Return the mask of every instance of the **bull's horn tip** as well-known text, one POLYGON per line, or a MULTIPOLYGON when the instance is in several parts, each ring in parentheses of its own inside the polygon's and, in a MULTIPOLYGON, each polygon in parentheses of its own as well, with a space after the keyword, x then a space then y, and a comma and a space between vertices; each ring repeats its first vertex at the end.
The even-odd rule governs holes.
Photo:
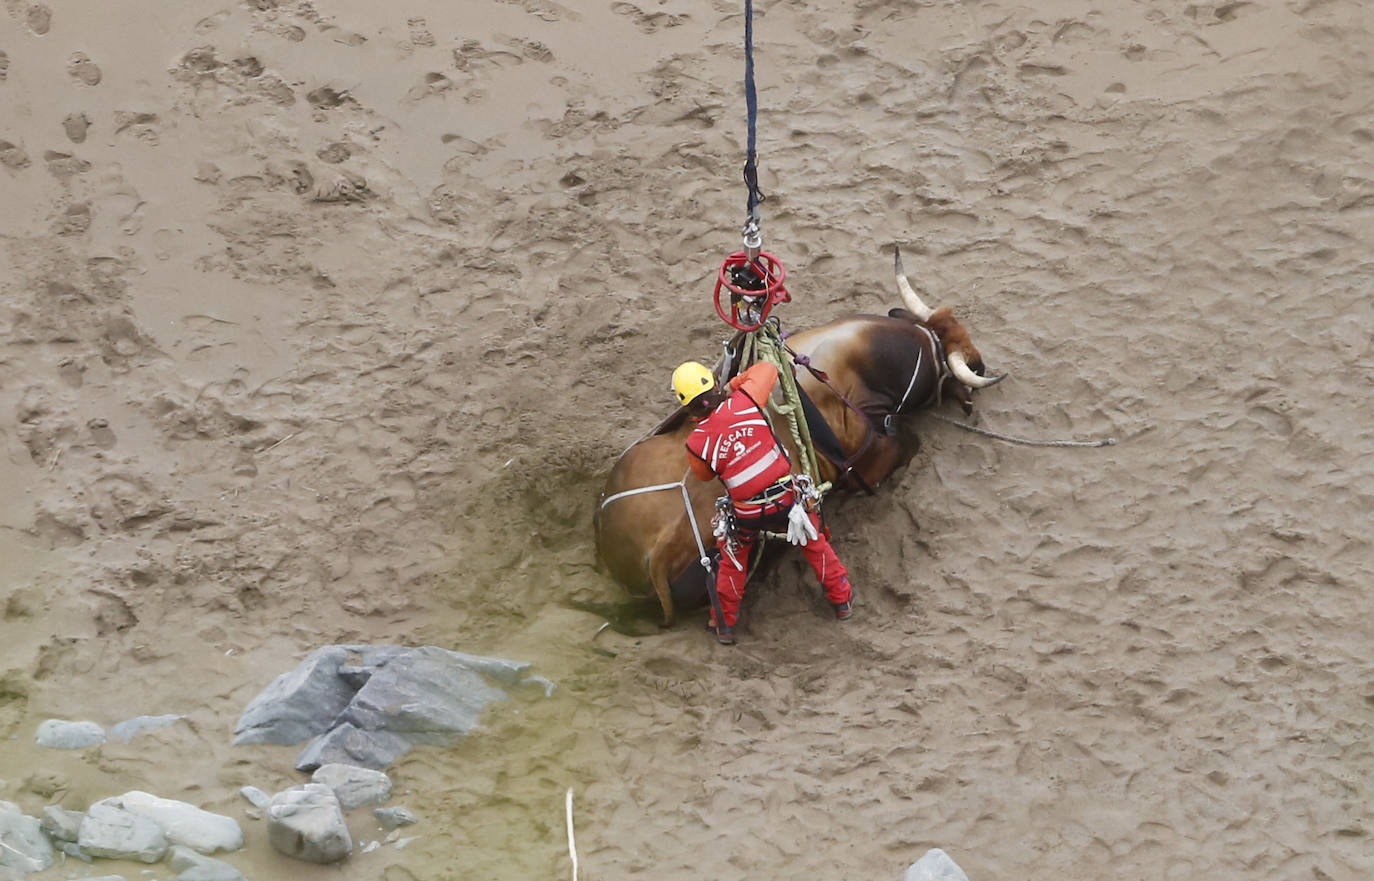
POLYGON ((1001 382, 1009 376, 1009 373, 1003 372, 990 379, 988 386, 994 385, 1001 382))

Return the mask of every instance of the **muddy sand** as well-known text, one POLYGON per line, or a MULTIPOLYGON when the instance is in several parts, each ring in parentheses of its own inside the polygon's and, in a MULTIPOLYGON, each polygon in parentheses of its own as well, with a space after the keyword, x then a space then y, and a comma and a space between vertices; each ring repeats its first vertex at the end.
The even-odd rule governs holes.
MULTIPOLYGON (((899 305, 890 272, 893 242, 934 305, 953 305, 1002 383, 976 397, 983 427, 1037 439, 1119 439, 1103 450, 1011 446, 924 416, 907 420, 913 458, 876 495, 833 498, 826 510, 859 594, 855 620, 837 625, 798 554, 750 589, 737 648, 715 646, 696 615, 663 632, 596 569, 590 520, 613 459, 669 410, 668 371, 685 358, 714 360, 725 333, 708 300, 718 262, 738 247, 744 204, 743 5, 733 2, 563 3, 541 0, 110 3, 5 1, 0 33, 0 799, 77 808, 135 787, 241 818, 249 847, 227 858, 252 878, 519 879, 569 874, 562 796, 572 786, 583 878, 896 878, 929 847, 943 847, 973 879, 1326 879, 1374 877, 1372 572, 1374 303, 1374 8, 1360 0, 759 3, 755 19, 765 246, 789 267, 788 327, 899 305), (266 683, 323 643, 424 643, 530 661, 559 691, 492 711, 487 732, 450 749, 417 748, 390 769, 419 839, 318 869, 275 855, 237 788, 293 785, 292 748, 229 746, 237 713, 266 683), (187 719, 129 742, 69 753, 32 746, 38 722, 53 717, 112 723, 167 712, 187 719)), ((69 864, 44 878, 144 868, 69 864)), ((365 811, 351 819, 359 843, 380 837, 365 811)))

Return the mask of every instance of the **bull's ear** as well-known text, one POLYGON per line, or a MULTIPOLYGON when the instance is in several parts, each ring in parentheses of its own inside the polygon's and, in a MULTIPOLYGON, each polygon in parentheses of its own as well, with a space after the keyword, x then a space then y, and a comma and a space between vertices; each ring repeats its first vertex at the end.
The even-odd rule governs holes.
POLYGON ((904 308, 894 308, 889 311, 888 316, 897 319, 907 321, 913 323, 918 323, 919 319, 914 313, 904 308))

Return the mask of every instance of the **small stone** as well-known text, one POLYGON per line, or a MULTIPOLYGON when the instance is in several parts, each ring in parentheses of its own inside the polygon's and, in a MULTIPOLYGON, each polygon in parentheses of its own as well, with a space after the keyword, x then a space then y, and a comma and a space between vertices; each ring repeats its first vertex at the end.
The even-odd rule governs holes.
POLYGON ((44 808, 41 824, 42 830, 55 840, 67 842, 74 842, 78 840, 79 832, 84 815, 80 812, 67 810, 55 805, 49 805, 44 808))
POLYGON ((262 808, 266 807, 271 801, 271 796, 264 791, 254 786, 249 785, 241 788, 240 793, 255 807, 262 808))
POLYGON ((83 850, 77 843, 69 841, 56 841, 57 849, 68 856, 83 862, 88 863, 93 862, 93 858, 83 850))
POLYGON ((387 731, 366 731, 345 722, 310 742, 297 757, 295 765, 297 770, 312 771, 326 764, 348 764, 380 770, 411 748, 411 742, 403 736, 387 731))
POLYGON ((386 801, 390 796, 392 789, 392 780, 383 772, 346 764, 334 764, 321 765, 312 776, 312 782, 323 784, 331 788, 345 811, 386 801))
POLYGON ((962 870, 942 849, 934 848, 929 850, 915 863, 904 872, 903 881, 970 881, 962 870))
POLYGON ((352 849, 352 841, 337 798, 329 787, 321 784, 309 783, 275 794, 268 809, 269 841, 276 850, 292 858, 322 864, 337 862, 347 857, 352 849))
POLYGON ((412 825, 418 822, 418 817, 411 811, 402 805, 397 807, 378 808, 374 810, 374 816, 385 829, 392 829, 412 825))
POLYGON ((49 719, 39 724, 35 738, 36 744, 41 747, 63 749, 81 749, 104 742, 106 737, 104 728, 93 721, 81 721, 77 722, 55 719, 49 719))
POLYGON ((170 865, 173 870, 178 872, 174 881, 245 881, 244 875, 235 867, 226 862, 202 855, 191 848, 178 845, 171 848, 170 855, 170 865))
POLYGON ((78 843, 82 850, 94 857, 116 859, 128 859, 151 863, 158 862, 168 850, 168 842, 160 827, 150 819, 133 813, 107 801, 94 803, 87 811, 80 828, 78 843))
POLYGON ((175 714, 165 714, 156 716, 146 715, 133 718, 117 724, 111 728, 109 734, 112 739, 125 743, 129 743, 133 737, 145 732, 159 729, 170 725, 185 717, 175 714))

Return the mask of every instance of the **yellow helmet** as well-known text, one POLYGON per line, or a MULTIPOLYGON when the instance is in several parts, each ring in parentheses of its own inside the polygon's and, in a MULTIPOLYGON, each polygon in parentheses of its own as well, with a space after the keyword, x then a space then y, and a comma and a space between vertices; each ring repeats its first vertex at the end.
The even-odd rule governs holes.
POLYGON ((715 386, 715 378, 710 369, 698 362, 689 361, 677 366, 672 377, 672 386, 680 403, 685 406, 715 386))

